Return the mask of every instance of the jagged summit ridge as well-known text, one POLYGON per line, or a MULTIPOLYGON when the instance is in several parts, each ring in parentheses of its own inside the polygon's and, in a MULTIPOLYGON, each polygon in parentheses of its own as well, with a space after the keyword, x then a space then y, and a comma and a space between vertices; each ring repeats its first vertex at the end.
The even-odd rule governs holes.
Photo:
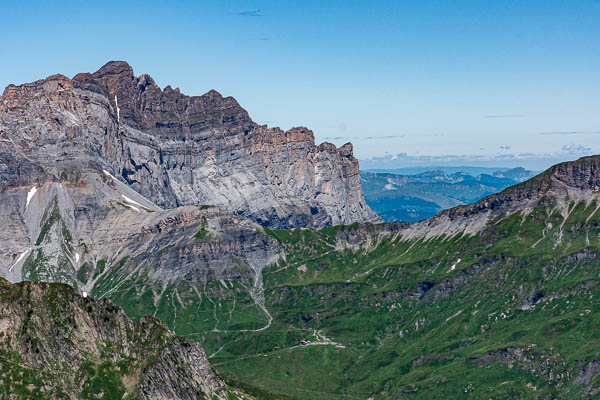
POLYGON ((0 172, 4 171, 0 183, 1 187, 22 186, 58 177, 66 171, 93 169, 99 171, 106 169, 151 201, 164 208, 195 204, 221 205, 230 212, 248 217, 262 224, 277 227, 319 227, 343 223, 379 221, 378 216, 365 204, 360 183, 358 161, 354 158, 351 143, 338 148, 329 142, 316 146, 313 132, 303 126, 286 131, 256 124, 233 97, 224 97, 212 90, 201 96, 187 96, 168 86, 162 91, 148 74, 135 76, 132 67, 121 61, 112 61, 94 73, 79 73, 72 80, 59 74, 21 86, 10 85, 4 90, 0 112, 0 172))
POLYGON ((73 79, 75 86, 104 93, 119 111, 120 122, 145 132, 151 132, 157 135, 164 135, 186 133, 198 133, 210 127, 218 127, 230 129, 249 129, 253 124, 248 114, 233 97, 223 97, 217 91, 212 90, 201 96, 185 96, 178 90, 172 90, 168 85, 163 92, 148 74, 135 76, 132 68, 124 61, 113 61, 106 64, 93 74, 78 74, 73 79))

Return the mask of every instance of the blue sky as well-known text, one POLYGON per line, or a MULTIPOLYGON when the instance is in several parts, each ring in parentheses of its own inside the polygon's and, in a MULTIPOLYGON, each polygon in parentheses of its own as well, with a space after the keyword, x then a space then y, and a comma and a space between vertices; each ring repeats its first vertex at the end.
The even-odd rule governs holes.
POLYGON ((160 86, 180 87, 185 94, 198 95, 212 89, 235 97, 257 122, 286 129, 303 124, 314 130, 317 141, 327 140, 339 145, 352 140, 356 155, 370 164, 382 163, 392 167, 433 163, 440 166, 461 164, 502 166, 523 165, 540 169, 552 163, 600 151, 600 1, 490 1, 333 1, 127 2, 61 2, 61 6, 49 1, 11 2, 2 6, 3 32, 0 42, 0 86, 31 81, 59 72, 71 77, 79 72, 96 70, 108 60, 127 60, 137 73, 149 72, 160 86))

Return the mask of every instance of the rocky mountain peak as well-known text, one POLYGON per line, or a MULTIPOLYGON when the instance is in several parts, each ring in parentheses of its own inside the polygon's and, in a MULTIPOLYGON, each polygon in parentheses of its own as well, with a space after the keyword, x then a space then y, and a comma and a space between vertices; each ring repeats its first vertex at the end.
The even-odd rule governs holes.
POLYGON ((0 186, 24 186, 77 172, 81 175, 91 168, 96 172, 107 171, 161 208, 207 204, 221 206, 231 213, 239 214, 265 225, 277 227, 318 227, 344 223, 378 221, 378 217, 365 203, 360 185, 358 162, 349 143, 339 148, 329 142, 316 146, 313 132, 305 127, 296 127, 287 131, 256 124, 233 97, 225 97, 213 89, 200 96, 187 96, 169 86, 162 90, 148 74, 135 76, 132 67, 124 61, 111 61, 93 73, 79 73, 72 80, 59 74, 30 84, 6 87, 0 117, 0 158, 0 186))
POLYGON ((135 76, 132 68, 128 63, 121 61, 111 61, 92 74, 80 74, 73 78, 79 88, 102 92, 109 98, 115 110, 119 110, 118 121, 139 130, 157 135, 194 134, 212 127, 221 127, 227 129, 248 129, 253 123, 245 110, 231 97, 224 97, 216 91, 212 90, 201 96, 185 96, 178 89, 174 90, 169 86, 163 90, 158 86, 150 75, 146 74, 135 76))
POLYGON ((339 148, 338 147, 338 152, 347 158, 352 158, 353 156, 353 146, 351 142, 347 142, 349 143, 346 143, 339 148))
POLYGON ((223 98, 223 96, 217 90, 213 89, 209 90, 204 96, 206 96, 210 98, 217 98, 222 100, 223 98))
POLYGON ((109 61, 97 71, 92 75, 96 79, 101 79, 107 76, 121 75, 125 75, 126 77, 133 76, 133 69, 127 62, 123 61, 109 61))
MULTIPOLYGON (((290 142, 306 142, 314 145, 315 141, 313 131, 305 127, 294 127, 289 130, 284 132, 280 130, 277 131, 282 133, 286 136, 290 142)), ((267 131, 264 133, 268 134, 271 132, 267 131)))
POLYGON ((560 163, 550 168, 551 175, 559 181, 571 187, 579 188, 585 190, 589 190, 596 191, 600 190, 600 155, 595 155, 593 156, 583 157, 575 161, 560 163))

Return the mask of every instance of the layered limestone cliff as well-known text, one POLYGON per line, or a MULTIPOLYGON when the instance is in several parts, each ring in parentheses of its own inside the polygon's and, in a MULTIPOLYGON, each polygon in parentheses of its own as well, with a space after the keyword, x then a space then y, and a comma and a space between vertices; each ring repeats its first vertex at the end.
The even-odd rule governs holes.
POLYGON ((33 83, 6 87, 0 106, 0 190, 81 176, 89 171, 107 171, 161 208, 207 204, 221 206, 229 212, 247 217, 263 225, 275 227, 319 227, 356 222, 379 221, 379 217, 365 204, 361 188, 358 163, 350 143, 338 148, 328 143, 315 146, 313 133, 304 127, 285 131, 256 124, 232 97, 223 97, 214 90, 200 96, 188 97, 168 86, 162 91, 148 75, 134 76, 132 68, 125 62, 110 62, 93 74, 78 74, 72 80, 59 74, 33 83))

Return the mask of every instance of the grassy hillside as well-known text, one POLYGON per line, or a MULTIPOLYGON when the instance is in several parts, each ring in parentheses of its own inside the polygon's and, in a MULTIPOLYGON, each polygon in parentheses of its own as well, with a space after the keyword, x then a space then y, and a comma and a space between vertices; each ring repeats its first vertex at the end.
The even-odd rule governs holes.
POLYGON ((178 333, 201 341, 216 368, 260 388, 298 398, 322 399, 341 398, 428 398, 468 396, 475 398, 557 398, 592 397, 600 388, 596 373, 600 371, 600 309, 598 305, 598 256, 600 248, 600 214, 597 201, 570 203, 568 215, 563 216, 550 201, 535 208, 500 216, 477 235, 404 240, 399 226, 351 225, 319 230, 265 230, 265 234, 275 237, 284 248, 285 257, 262 271, 266 313, 252 297, 252 281, 206 282, 200 291, 183 281, 154 292, 144 276, 137 276, 109 296, 134 318, 150 312, 162 319, 178 333))

